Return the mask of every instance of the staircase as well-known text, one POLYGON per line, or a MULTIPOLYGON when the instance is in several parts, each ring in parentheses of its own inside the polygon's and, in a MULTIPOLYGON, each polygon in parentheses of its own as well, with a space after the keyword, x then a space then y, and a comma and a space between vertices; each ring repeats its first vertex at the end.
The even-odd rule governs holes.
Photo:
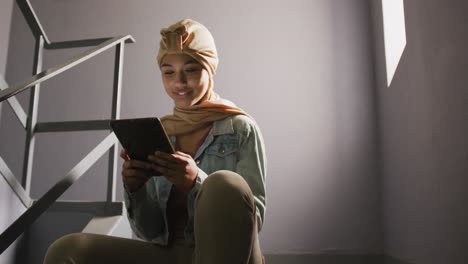
MULTIPOLYGON (((127 222, 123 202, 116 202, 116 189, 118 150, 118 143, 116 137, 110 130, 109 121, 120 118, 120 110, 122 73, 125 44, 136 42, 131 35, 106 38, 51 42, 47 36, 29 0, 15 0, 36 40, 33 76, 24 82, 10 87, 0 75, 0 109, 2 104, 8 103, 26 132, 26 138, 23 174, 20 181, 12 172, 0 155, 0 185, 2 193, 8 192, 17 205, 14 213, 7 208, 1 208, 2 215, 19 215, 5 230, 0 224, 0 264, 6 255, 16 254, 17 262, 25 258, 17 254, 28 247, 27 237, 31 232, 32 224, 51 218, 60 226, 50 232, 66 227, 66 219, 60 221, 60 214, 65 213, 74 217, 81 217, 85 227, 79 231, 86 232, 131 237, 131 232, 127 222), (111 116, 109 120, 90 120, 39 123, 37 119, 41 83, 74 67, 105 51, 115 47, 115 54, 113 95, 111 116), (31 178, 34 174, 32 167, 34 157, 35 137, 37 133, 48 133, 97 130, 110 131, 108 135, 59 181, 53 186, 40 198, 36 200, 30 197, 31 185, 31 178), (93 202, 73 201, 56 201, 60 196, 88 170, 99 158, 108 153, 109 157, 109 169, 106 200, 93 202), (45 70, 42 69, 43 50, 67 49, 79 47, 90 47, 86 51, 60 64, 45 70), (25 112, 15 96, 30 89, 31 92, 28 113, 25 112), (21 250, 14 253, 10 248, 15 242, 21 250), (23 242, 18 239, 22 236, 23 242)), ((48 243, 42 243, 36 246, 47 247, 48 243)), ((33 263, 42 263, 41 259, 33 263)))

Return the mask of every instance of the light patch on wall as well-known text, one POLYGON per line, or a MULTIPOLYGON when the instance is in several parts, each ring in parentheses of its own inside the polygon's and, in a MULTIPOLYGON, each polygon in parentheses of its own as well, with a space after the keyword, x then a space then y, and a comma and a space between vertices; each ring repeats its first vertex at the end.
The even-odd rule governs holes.
POLYGON ((406 45, 406 33, 405 26, 404 5, 403 0, 382 0, 383 21, 384 31, 385 59, 386 57, 387 86, 389 87, 391 83, 400 60, 406 45))

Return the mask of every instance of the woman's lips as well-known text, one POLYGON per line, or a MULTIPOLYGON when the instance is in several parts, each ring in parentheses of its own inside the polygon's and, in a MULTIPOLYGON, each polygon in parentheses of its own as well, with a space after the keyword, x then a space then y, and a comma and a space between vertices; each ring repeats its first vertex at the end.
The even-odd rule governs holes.
POLYGON ((177 91, 172 93, 178 98, 184 98, 188 96, 191 92, 189 91, 177 91))

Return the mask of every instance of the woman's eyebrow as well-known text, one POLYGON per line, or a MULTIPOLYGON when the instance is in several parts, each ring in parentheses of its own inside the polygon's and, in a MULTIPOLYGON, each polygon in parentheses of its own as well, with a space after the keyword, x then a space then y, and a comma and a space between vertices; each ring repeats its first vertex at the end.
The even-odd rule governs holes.
POLYGON ((198 64, 198 63, 195 59, 191 59, 187 61, 186 61, 184 65, 191 64, 198 64))
MULTIPOLYGON (((198 64, 198 62, 196 60, 192 59, 189 60, 184 63, 184 65, 193 64, 198 64)), ((162 65, 161 63, 161 67, 172 67, 172 65, 167 63, 163 63, 162 65)))

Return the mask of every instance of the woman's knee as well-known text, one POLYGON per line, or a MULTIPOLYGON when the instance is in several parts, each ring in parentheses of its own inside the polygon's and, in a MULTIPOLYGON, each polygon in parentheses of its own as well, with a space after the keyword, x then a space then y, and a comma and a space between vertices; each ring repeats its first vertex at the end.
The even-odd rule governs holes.
POLYGON ((75 233, 73 234, 69 234, 62 237, 53 242, 49 247, 45 259, 44 264, 59 263, 80 263, 75 261, 86 258, 85 254, 89 251, 90 246, 91 248, 91 240, 87 234, 79 233, 75 233))
POLYGON ((200 193, 203 193, 203 196, 209 196, 206 198, 210 200, 218 198, 226 201, 234 199, 242 199, 247 201, 253 204, 253 195, 251 190, 248 184, 243 177, 236 173, 231 171, 225 170, 221 170, 213 173, 208 176, 202 184, 200 193))

